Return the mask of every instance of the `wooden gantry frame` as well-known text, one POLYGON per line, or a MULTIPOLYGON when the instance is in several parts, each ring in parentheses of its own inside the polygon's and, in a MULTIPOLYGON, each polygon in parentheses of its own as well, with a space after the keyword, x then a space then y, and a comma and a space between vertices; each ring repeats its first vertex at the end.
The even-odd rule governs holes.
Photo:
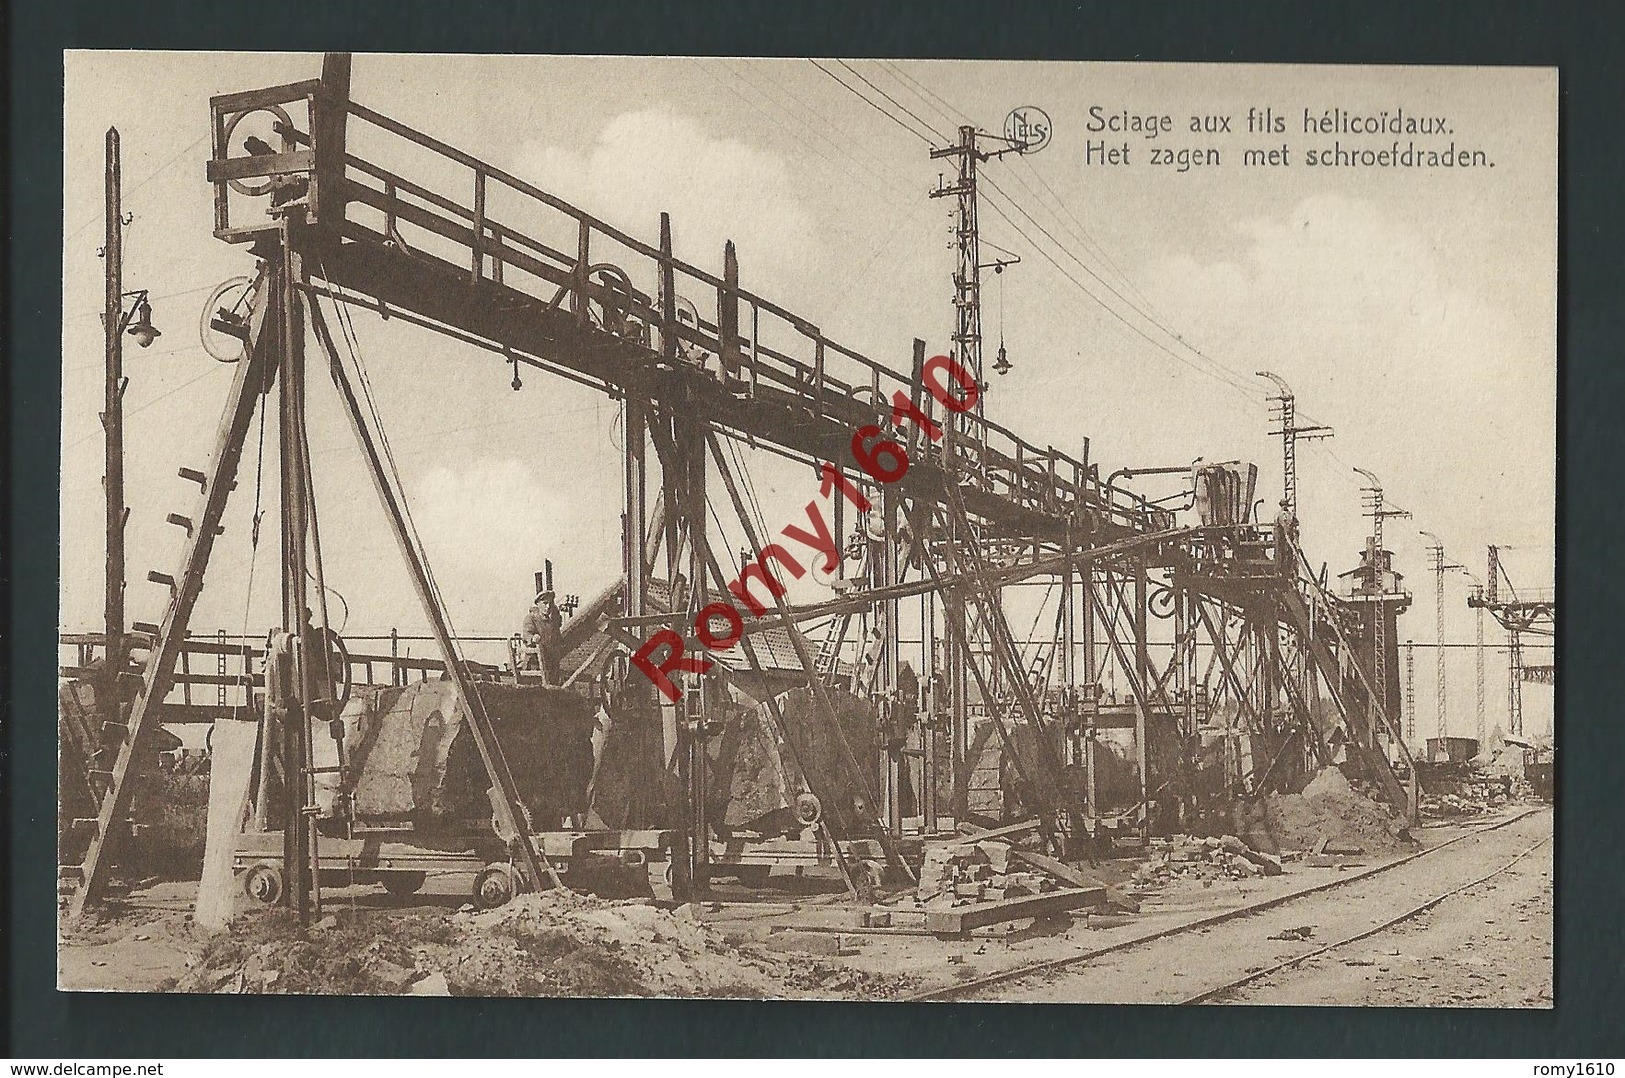
MULTIPOLYGON (((1149 833, 1153 805, 1194 803, 1187 774, 1204 731, 1221 742, 1225 790, 1254 797, 1333 754, 1324 733, 1334 725, 1389 799, 1410 809, 1388 757, 1405 750, 1383 708, 1350 707, 1345 688, 1370 678, 1335 609, 1293 549, 1276 550, 1269 532, 1251 523, 1180 528, 1168 511, 1099 477, 1087 459, 1028 443, 977 412, 958 416, 942 445, 909 444, 913 464, 902 481, 882 489, 852 467, 847 449, 855 427, 885 420, 894 391, 918 396, 923 341, 905 372, 874 361, 827 338, 816 324, 740 286, 738 255, 729 243, 720 277, 676 257, 666 216, 652 246, 489 164, 349 99, 349 57, 329 55, 320 78, 211 100, 216 238, 251 246, 262 267, 244 347, 168 611, 152 640, 72 909, 79 911, 106 887, 106 842, 128 810, 130 763, 159 720, 254 413, 275 386, 283 457, 284 623, 292 679, 266 695, 304 735, 283 743, 281 756, 309 776, 308 714, 324 696, 312 657, 325 652, 308 616, 306 580, 321 573, 303 420, 305 322, 309 320, 493 783, 495 823, 527 885, 553 873, 531 841, 510 774, 445 614, 375 429, 322 313, 321 299, 395 317, 493 352, 505 363, 572 379, 624 402, 623 608, 600 629, 630 651, 652 623, 685 623, 727 584, 707 521, 715 505, 730 508, 756 551, 763 542, 723 438, 818 467, 835 461, 879 506, 879 552, 856 589, 822 603, 792 607, 779 595, 741 641, 750 668, 764 670, 751 636, 767 628, 785 629, 815 703, 835 730, 830 655, 822 663, 801 627, 823 618, 867 617, 883 639, 875 706, 895 701, 905 600, 919 600, 922 747, 841 745, 842 764, 877 812, 842 842, 821 822, 821 840, 855 894, 860 858, 842 847, 861 840, 906 875, 900 790, 903 768, 923 768, 923 830, 967 816, 976 727, 996 731, 1021 808, 1040 814, 1054 838, 1149 833), (1004 612, 1003 590, 1036 580, 1060 588, 1053 644, 1035 673, 1004 612), (1135 804, 1106 806, 1097 789, 1097 743, 1111 729, 1131 731, 1140 787, 1135 804), (358 144, 431 153, 439 167, 414 178, 350 151, 358 144), (272 153, 242 154, 233 133, 254 113, 268 114, 282 145, 272 153), (662 548, 666 581, 689 580, 687 619, 656 607, 650 586, 662 548), (1181 746, 1150 789, 1150 744, 1160 736, 1181 746), (936 767, 954 774, 952 811, 936 803, 936 767), (1125 685, 1124 700, 1103 698, 1107 679, 1125 685)), ((684 803, 672 857, 676 890, 702 892, 711 868, 704 749, 717 683, 689 677, 676 704, 625 681, 616 699, 657 717, 666 736, 654 768, 675 767, 684 803)), ((309 783, 290 783, 309 828, 288 828, 287 863, 313 865, 314 811, 309 783)), ((785 717, 771 699, 767 708, 786 745, 785 717)))

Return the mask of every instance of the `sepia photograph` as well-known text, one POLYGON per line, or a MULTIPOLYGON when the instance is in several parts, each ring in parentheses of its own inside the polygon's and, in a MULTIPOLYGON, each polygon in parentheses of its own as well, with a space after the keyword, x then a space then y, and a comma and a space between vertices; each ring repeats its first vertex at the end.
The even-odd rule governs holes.
POLYGON ((1060 61, 69 50, 65 53, 56 986, 66 992, 780 999, 1547 1009, 1553 1007, 1558 333, 1558 72, 1555 68, 1060 61))

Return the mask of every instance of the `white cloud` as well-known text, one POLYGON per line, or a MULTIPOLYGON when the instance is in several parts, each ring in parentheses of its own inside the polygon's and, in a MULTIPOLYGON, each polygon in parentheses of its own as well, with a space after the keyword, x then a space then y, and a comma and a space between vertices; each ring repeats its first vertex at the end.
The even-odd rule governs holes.
POLYGON ((515 172, 637 237, 657 236, 659 213, 672 214, 675 253, 686 261, 720 273, 724 240, 733 239, 741 246, 742 275, 753 290, 770 294, 805 277, 809 259, 822 257, 814 215, 792 193, 805 186, 778 155, 734 139, 715 137, 695 120, 659 105, 611 119, 585 154, 534 140, 521 144, 515 151, 515 172))
POLYGON ((412 513, 441 590, 454 612, 464 611, 479 621, 470 631, 487 631, 493 612, 507 610, 522 612, 531 597, 532 574, 568 541, 580 522, 570 499, 547 485, 526 462, 482 457, 465 464, 436 466, 425 473, 411 493, 412 513))
MULTIPOLYGON (((1419 524, 1477 544, 1524 532, 1552 506, 1555 373, 1550 327, 1532 329, 1490 301, 1481 288, 1482 267, 1453 265, 1424 230, 1359 199, 1320 195, 1300 202, 1284 218, 1247 220, 1237 227, 1244 247, 1230 260, 1204 263, 1185 254, 1150 266, 1147 291, 1176 324, 1201 327, 1198 337, 1211 354, 1243 358, 1249 369, 1272 369, 1291 382, 1305 414, 1336 426, 1338 454, 1379 473, 1395 497, 1417 512, 1419 524), (1448 485, 1433 481, 1443 471, 1451 476, 1448 485)), ((1326 495, 1346 499, 1348 490, 1338 482, 1326 495)))

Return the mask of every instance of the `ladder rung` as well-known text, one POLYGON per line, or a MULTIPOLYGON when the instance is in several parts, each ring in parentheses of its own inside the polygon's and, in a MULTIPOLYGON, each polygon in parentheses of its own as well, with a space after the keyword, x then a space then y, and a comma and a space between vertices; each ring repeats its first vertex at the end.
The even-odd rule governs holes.
MULTIPOLYGON (((183 528, 188 536, 193 535, 195 528, 194 522, 190 518, 178 513, 170 513, 166 519, 168 523, 183 528)), ((223 525, 217 525, 215 529, 215 535, 225 534, 223 525)))
MULTIPOLYGON (((134 631, 151 635, 156 636, 160 630, 160 626, 154 623, 142 622, 137 621, 132 624, 132 628, 134 631)), ((144 647, 150 646, 143 642, 138 645, 144 647)))
POLYGON ((171 575, 154 570, 150 570, 147 575, 147 580, 151 582, 166 585, 172 590, 176 587, 174 578, 171 575))
MULTIPOLYGON (((201 471, 183 466, 177 470, 179 477, 196 483, 201 487, 207 487, 207 475, 201 471)), ((235 490, 238 483, 234 480, 228 489, 235 490)))
POLYGON ((119 735, 122 739, 128 736, 129 729, 128 724, 111 720, 104 720, 101 725, 103 731, 113 728, 124 732, 119 735))
POLYGON ((76 818, 72 820, 72 827, 77 830, 83 830, 87 828, 94 829, 99 829, 99 819, 95 818, 76 818))

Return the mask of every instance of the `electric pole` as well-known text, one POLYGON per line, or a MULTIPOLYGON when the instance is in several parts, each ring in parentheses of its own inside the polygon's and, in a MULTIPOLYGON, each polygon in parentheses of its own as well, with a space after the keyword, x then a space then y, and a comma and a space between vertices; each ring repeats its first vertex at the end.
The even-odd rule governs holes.
POLYGON ((1311 440, 1324 439, 1333 436, 1333 428, 1321 425, 1301 426, 1296 423, 1295 396, 1283 379, 1269 371, 1258 371, 1256 376, 1273 381, 1279 392, 1269 399, 1276 407, 1271 419, 1278 426, 1269 433, 1282 438, 1283 452, 1283 497, 1293 518, 1298 520, 1298 494, 1296 470, 1296 444, 1299 439, 1311 440))
POLYGON ((1405 724, 1404 735, 1408 743, 1414 741, 1416 724, 1414 685, 1414 649, 1415 645, 1413 640, 1405 643, 1405 724))
POLYGON ((1475 683, 1476 705, 1476 738, 1482 750, 1486 734, 1486 669, 1484 609, 1482 602, 1484 595, 1483 586, 1475 583, 1473 590, 1473 598, 1479 600, 1474 609, 1475 617, 1475 683))
POLYGON ((1442 743, 1446 733, 1446 699, 1447 695, 1445 649, 1445 612, 1444 579, 1447 570, 1464 568, 1459 565, 1446 562, 1442 540, 1433 533, 1424 530, 1419 533, 1434 541, 1427 547, 1435 584, 1436 674, 1436 736, 1442 743))
POLYGON ((1365 496, 1364 514, 1372 519, 1371 549, 1368 557, 1372 597, 1373 683, 1368 708, 1373 731, 1378 727, 1379 716, 1387 712, 1386 612, 1387 580, 1386 552, 1383 545, 1383 520, 1388 517, 1410 517, 1409 512, 1387 507, 1382 486, 1374 474, 1364 469, 1353 469, 1367 479, 1370 485, 1362 489, 1365 496))
MULTIPOLYGON (((953 196, 956 200, 954 296, 955 324, 952 336, 954 359, 969 372, 981 391, 974 409, 978 421, 984 416, 987 384, 983 376, 980 288, 980 244, 978 220, 977 164, 1026 148, 1026 144, 983 132, 972 125, 960 125, 957 144, 930 150, 931 160, 957 159, 958 174, 952 185, 941 180, 929 194, 932 199, 953 196), (1007 144, 997 150, 983 150, 979 144, 985 138, 1007 144)), ((968 626, 961 643, 949 642, 949 683, 954 719, 956 761, 965 750, 968 692, 966 664, 972 659, 968 626)), ((973 428, 969 415, 945 415, 947 459, 951 468, 958 468, 963 433, 973 428)), ((975 422, 974 473, 980 480, 986 456, 986 426, 975 422)), ((994 666, 993 695, 999 692, 998 669, 994 666)), ((999 261, 991 266, 1000 273, 1007 262, 999 261)), ((960 541, 949 529, 949 543, 960 541)), ((1000 373, 1009 368, 1001 356, 1000 373)))
MULTIPOLYGON (((1508 635, 1509 680, 1508 685, 1508 732, 1517 735, 1522 735, 1521 691, 1522 669, 1520 632, 1513 619, 1505 619, 1508 635)), ((1487 602, 1492 609, 1499 604, 1500 547, 1490 544, 1487 549, 1487 602)))
POLYGON ((123 315, 122 248, 121 163, 119 131, 111 127, 106 131, 105 158, 105 305, 103 315, 105 338, 105 384, 103 416, 105 456, 104 487, 106 507, 105 652, 108 700, 111 720, 118 721, 119 680, 125 664, 125 518, 123 465, 122 404, 123 388, 122 359, 123 315))
MULTIPOLYGON (((951 184, 941 182, 930 194, 931 198, 955 197, 957 205, 955 232, 957 256, 954 283, 955 327, 952 337, 956 359, 984 389, 980 289, 980 271, 987 266, 981 263, 978 218, 977 164, 1010 153, 1023 151, 1027 144, 980 131, 970 124, 958 128, 959 140, 952 146, 931 149, 930 156, 933 160, 955 158, 958 164, 957 180, 951 184), (988 139, 1006 143, 1002 148, 990 150, 981 149, 980 142, 988 139)), ((975 407, 978 418, 983 414, 986 395, 983 391, 975 407)), ((999 271, 1013 262, 1001 260, 988 265, 999 271)), ((985 449, 985 431, 978 446, 978 460, 985 449)))

